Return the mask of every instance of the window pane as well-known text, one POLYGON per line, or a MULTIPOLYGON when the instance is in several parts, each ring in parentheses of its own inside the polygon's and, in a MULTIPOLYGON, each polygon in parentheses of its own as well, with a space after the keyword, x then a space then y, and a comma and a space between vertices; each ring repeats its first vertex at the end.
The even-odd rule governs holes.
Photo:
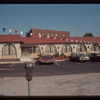
POLYGON ((53 45, 51 45, 51 53, 56 53, 56 47, 53 45))
POLYGON ((91 51, 99 51, 100 49, 99 45, 95 44, 93 44, 91 48, 91 51))
POLYGON ((97 45, 95 45, 95 51, 99 51, 99 46, 97 45))
POLYGON ((85 45, 83 44, 78 44, 77 48, 77 52, 86 52, 87 51, 85 45))
POLYGON ((39 47, 36 47, 35 49, 35 53, 40 53, 40 51, 39 47))
POLYGON ((50 45, 47 45, 46 49, 45 50, 46 53, 50 53, 50 45))
POLYGON ((71 48, 69 44, 65 45, 63 45, 62 48, 62 52, 71 52, 71 48))
POLYGON ((56 53, 56 47, 53 45, 47 45, 47 46, 45 50, 46 53, 56 53))
POLYGON ((70 45, 67 45, 67 52, 71 52, 71 49, 70 45))
POLYGON ((15 55, 16 54, 15 47, 12 45, 10 45, 10 53, 11 55, 15 55))
POLYGON ((32 48, 28 48, 28 53, 32 53, 32 48))
POLYGON ((8 44, 4 46, 3 49, 3 55, 9 55, 9 50, 8 52, 9 48, 9 45, 8 44))

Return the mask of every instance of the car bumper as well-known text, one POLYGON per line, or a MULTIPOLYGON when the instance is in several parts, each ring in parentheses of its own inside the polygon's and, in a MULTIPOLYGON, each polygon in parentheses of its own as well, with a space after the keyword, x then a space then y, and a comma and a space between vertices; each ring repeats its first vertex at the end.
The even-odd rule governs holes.
POLYGON ((55 60, 40 60, 41 63, 54 63, 55 60))
POLYGON ((82 58, 80 59, 79 60, 85 61, 89 60, 89 58, 82 58))

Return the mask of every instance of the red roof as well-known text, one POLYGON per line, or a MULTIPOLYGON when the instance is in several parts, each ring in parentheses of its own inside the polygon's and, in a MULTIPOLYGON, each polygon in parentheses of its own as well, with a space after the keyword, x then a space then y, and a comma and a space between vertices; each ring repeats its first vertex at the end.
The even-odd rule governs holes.
POLYGON ((21 36, 22 35, 0 35, 0 42, 22 42, 23 40, 21 36))
POLYGON ((92 42, 96 43, 100 43, 100 37, 68 37, 64 39, 63 37, 62 40, 60 36, 58 40, 58 38, 57 36, 54 40, 54 37, 51 38, 50 36, 47 40, 47 37, 40 37, 42 38, 36 37, 23 37, 20 35, 0 35, 0 42, 3 42, 1 43, 6 42, 23 42, 25 44, 39 44, 37 43, 41 44, 42 42, 42 44, 51 43, 76 43, 83 42, 81 43, 85 42, 83 43, 87 42, 91 43, 92 42))
POLYGON ((70 37, 70 38, 75 40, 79 40, 83 42, 85 41, 90 42, 100 43, 100 37, 70 37))
POLYGON ((42 38, 44 37, 41 38, 37 37, 25 37, 24 36, 23 41, 25 44, 29 44, 36 43, 34 44, 43 43, 77 43, 77 41, 80 42, 87 42, 92 43, 90 42, 100 43, 100 37, 68 37, 64 39, 63 40, 63 37, 61 41, 61 37, 60 37, 59 41, 57 36, 55 40, 54 37, 52 39, 51 37, 47 39, 47 37, 42 38), (67 40, 66 41, 66 39, 67 39, 67 40))

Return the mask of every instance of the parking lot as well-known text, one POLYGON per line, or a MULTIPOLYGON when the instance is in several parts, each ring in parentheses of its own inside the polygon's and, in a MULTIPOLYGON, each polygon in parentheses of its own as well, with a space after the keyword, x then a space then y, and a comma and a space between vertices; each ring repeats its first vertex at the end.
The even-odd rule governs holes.
MULTIPOLYGON (((34 67, 32 73, 33 79, 32 77, 31 86, 31 95, 34 96, 69 96, 67 95, 71 96, 76 95, 74 96, 83 95, 100 95, 100 62, 89 62, 91 61, 81 63, 77 62, 71 62, 66 60, 64 61, 60 61, 56 62, 53 64, 40 64, 37 60, 34 64, 34 67)), ((17 64, 1 64, 0 67, 0 93, 1 95, 10 96, 27 96, 28 94, 27 85, 27 81, 25 77, 25 72, 26 74, 24 67, 25 64, 24 63, 21 63, 17 64)))

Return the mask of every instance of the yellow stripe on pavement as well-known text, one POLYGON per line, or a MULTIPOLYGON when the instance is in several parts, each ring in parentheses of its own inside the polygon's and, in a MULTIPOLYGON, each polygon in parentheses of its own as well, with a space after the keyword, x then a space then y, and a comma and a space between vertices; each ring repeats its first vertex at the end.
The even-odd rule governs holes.
POLYGON ((16 64, 13 64, 8 67, 11 67, 16 64))
POLYGON ((56 65, 60 65, 56 62, 55 63, 56 65))

